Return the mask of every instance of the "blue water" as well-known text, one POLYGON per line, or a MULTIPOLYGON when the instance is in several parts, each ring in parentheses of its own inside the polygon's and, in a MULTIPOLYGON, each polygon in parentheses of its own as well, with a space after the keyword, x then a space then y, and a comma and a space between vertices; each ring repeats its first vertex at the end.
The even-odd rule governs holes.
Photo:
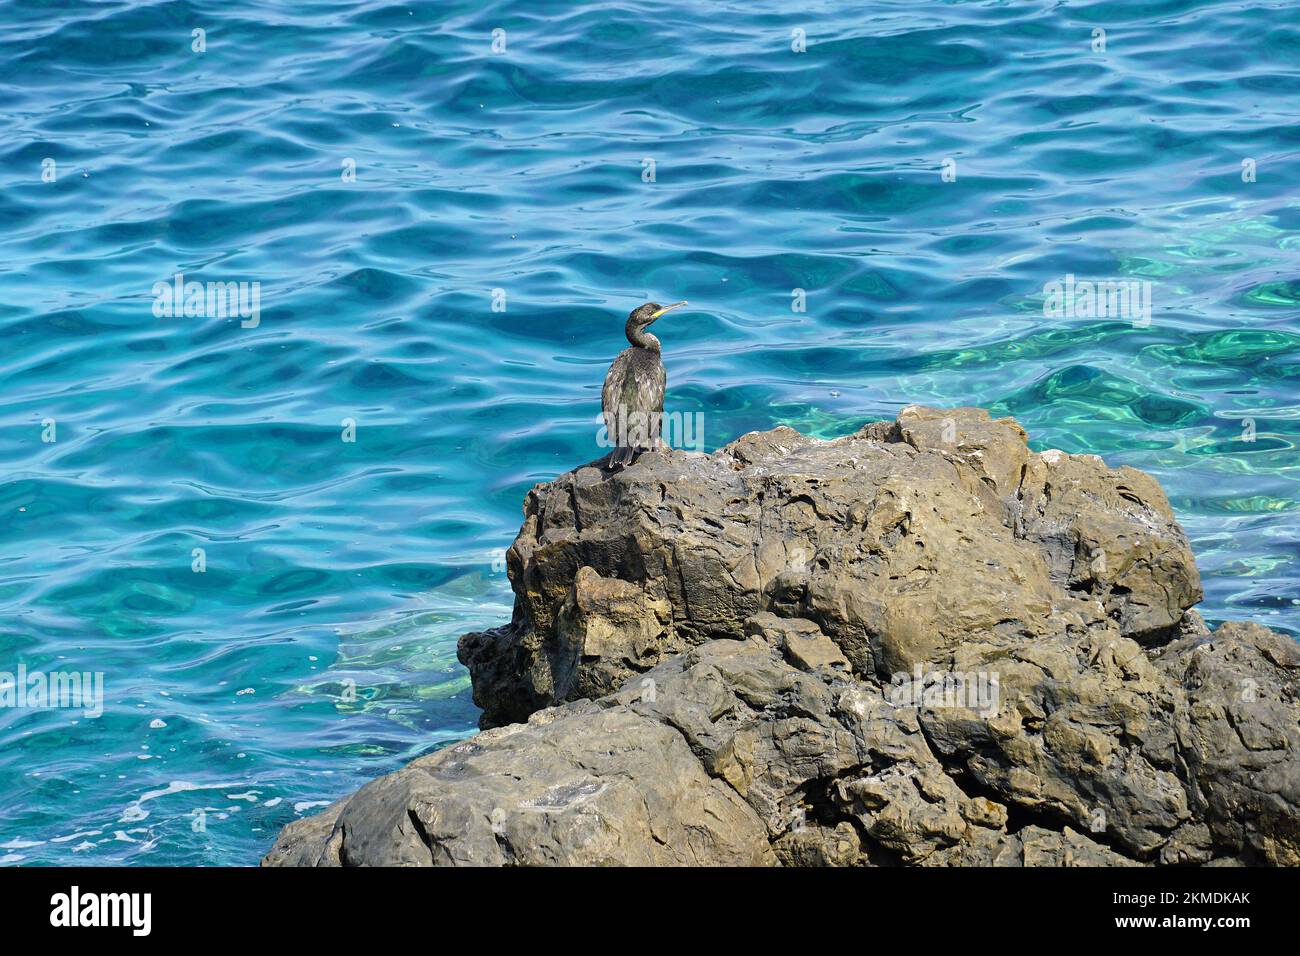
POLYGON ((460 632, 506 620, 511 594, 494 558, 514 538, 526 489, 594 456, 600 382, 631 308, 647 299, 693 303, 662 320, 671 409, 704 413, 706 446, 782 423, 831 437, 911 403, 983 405, 1020 418, 1038 446, 1095 453, 1157 474, 1196 546, 1211 620, 1241 616, 1300 633, 1300 526, 1300 15, 1292 2, 895 2, 731 3, 7 2, 0 14, 0 669, 102 671, 105 712, 0 709, 0 863, 251 864, 295 817, 474 729, 477 714, 453 647, 460 632), (1043 285, 1066 276, 1151 280, 1152 321, 1044 316, 1043 285), (260 318, 155 315, 155 285, 180 272, 189 280, 260 282, 260 318))

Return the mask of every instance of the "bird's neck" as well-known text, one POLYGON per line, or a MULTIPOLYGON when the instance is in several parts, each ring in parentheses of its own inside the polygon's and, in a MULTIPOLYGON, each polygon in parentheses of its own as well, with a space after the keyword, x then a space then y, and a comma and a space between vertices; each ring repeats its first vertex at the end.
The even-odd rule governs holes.
POLYGON ((626 335, 629 342, 635 347, 643 348, 655 353, 661 353, 661 345, 659 339, 641 328, 629 324, 626 329, 626 335))

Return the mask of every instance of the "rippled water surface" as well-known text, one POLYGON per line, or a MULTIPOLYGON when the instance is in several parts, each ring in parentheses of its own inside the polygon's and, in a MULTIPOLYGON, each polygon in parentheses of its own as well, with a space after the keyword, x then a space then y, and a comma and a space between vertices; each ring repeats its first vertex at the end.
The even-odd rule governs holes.
POLYGON ((0 389, 0 669, 103 671, 105 713, 0 709, 0 863, 253 864, 285 822, 473 729, 477 718, 454 638, 509 615, 509 588, 493 557, 513 539, 526 489, 594 456, 600 381, 635 304, 691 300, 655 328, 665 343, 670 409, 704 413, 706 446, 781 423, 833 437, 909 403, 978 404, 1020 418, 1037 446, 1095 453, 1157 474, 1194 542, 1205 579, 1208 618, 1245 617, 1300 632, 1296 576, 1300 351, 1300 15, 1292 2, 896 2, 730 3, 3 2, 0 6, 0 389), (1151 281, 1151 319, 1044 317, 1044 284, 1070 276, 1151 281), (190 280, 260 282, 259 319, 155 315, 155 284, 180 272, 190 280))

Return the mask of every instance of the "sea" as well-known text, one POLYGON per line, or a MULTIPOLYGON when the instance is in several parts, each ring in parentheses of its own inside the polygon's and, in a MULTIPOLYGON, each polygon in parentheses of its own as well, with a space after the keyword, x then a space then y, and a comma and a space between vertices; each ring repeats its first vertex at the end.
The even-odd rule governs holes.
POLYGON ((1095 454, 1157 475, 1198 555, 1208 620, 1247 619, 1300 635, 1300 9, 1293 0, 713 2, 242 0, 2 0, 0 17, 0 670, 101 688, 87 707, 49 707, 30 697, 0 707, 0 865, 254 865, 282 827, 415 758, 474 733, 478 715, 454 647, 459 634, 508 621, 512 597, 503 564, 528 488, 600 456, 600 384, 637 304, 690 301, 656 323, 668 373, 667 405, 706 452, 752 430, 788 425, 820 437, 841 436, 910 404, 982 406, 1022 422, 1036 448, 1095 454))

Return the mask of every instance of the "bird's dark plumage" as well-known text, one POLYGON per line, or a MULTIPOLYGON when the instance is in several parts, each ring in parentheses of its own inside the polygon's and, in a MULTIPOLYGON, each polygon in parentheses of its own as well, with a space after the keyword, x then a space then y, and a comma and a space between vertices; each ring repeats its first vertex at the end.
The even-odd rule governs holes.
POLYGON ((629 314, 625 330, 631 346, 618 355, 607 374, 602 392, 602 410, 609 439, 617 445, 609 457, 610 467, 623 467, 631 463, 639 452, 656 448, 660 445, 666 377, 659 340, 644 330, 664 313, 688 303, 683 302, 667 307, 648 302, 629 314))

